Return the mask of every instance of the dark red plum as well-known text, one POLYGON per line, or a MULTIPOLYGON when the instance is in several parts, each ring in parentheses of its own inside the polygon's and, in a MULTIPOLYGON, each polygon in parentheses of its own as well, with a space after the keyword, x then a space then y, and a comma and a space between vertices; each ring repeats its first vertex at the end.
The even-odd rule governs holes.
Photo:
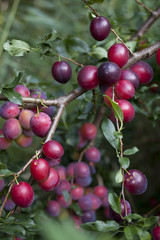
POLYGON ((57 173, 58 172, 60 179, 61 180, 62 180, 66 179, 67 175, 66 171, 66 167, 62 166, 58 166, 56 169, 57 173))
MULTIPOLYGON (((4 206, 4 209, 8 211, 10 211, 14 209, 15 205, 15 203, 9 198, 8 198, 4 206)), ((1 201, 3 205, 4 199, 5 201, 5 196, 2 196, 1 201)))
POLYGON ((45 99, 47 99, 47 97, 46 93, 39 89, 32 89, 30 90, 31 96, 31 97, 45 99))
POLYGON ((143 61, 140 61, 131 66, 131 70, 132 70, 138 75, 140 82, 140 84, 146 84, 152 81, 153 80, 153 76, 154 76, 152 67, 147 63, 143 61))
POLYGON ((48 202, 47 205, 46 210, 49 215, 53 217, 57 217, 60 213, 61 208, 59 203, 57 201, 53 200, 52 200, 48 202))
POLYGON ((64 190, 68 192, 70 192, 71 188, 71 185, 69 181, 65 180, 61 180, 59 184, 55 189, 55 190, 57 194, 58 195, 62 195, 64 190))
POLYGON ((97 186, 94 188, 94 194, 100 198, 102 199, 106 196, 108 196, 108 190, 105 186, 101 185, 97 186))
POLYGON ((30 137, 34 136, 34 132, 33 134, 32 130, 23 129, 22 132, 22 134, 28 137, 30 137))
POLYGON ((62 157, 64 153, 64 152, 63 148, 61 144, 55 140, 51 140, 47 142, 43 145, 43 146, 42 150, 45 156, 50 159, 58 159, 62 157))
POLYGON ((38 182, 44 182, 49 177, 50 171, 50 167, 48 163, 45 159, 41 158, 37 159, 36 159, 31 163, 30 167, 30 171, 33 178, 38 182))
POLYGON ((129 58, 129 53, 127 47, 123 44, 121 43, 117 43, 113 45, 109 48, 108 53, 108 60, 117 64, 120 68, 122 67, 128 62, 129 58))
POLYGON ((21 135, 22 133, 22 128, 18 120, 14 118, 12 118, 8 119, 4 124, 3 129, 4 138, 5 136, 8 140, 12 140, 15 139, 21 135))
POLYGON ((19 93, 22 97, 29 97, 30 96, 30 92, 28 88, 21 84, 17 85, 14 89, 15 91, 19 93))
POLYGON ((15 139, 17 145, 23 148, 26 148, 32 145, 33 139, 31 135, 31 137, 23 135, 22 133, 18 138, 15 139))
POLYGON ((131 82, 135 88, 136 90, 138 87, 140 82, 139 79, 138 75, 133 71, 128 69, 122 69, 121 71, 121 75, 120 80, 127 80, 131 82))
POLYGON ((60 83, 64 84, 68 82, 71 78, 72 74, 72 70, 70 66, 67 62, 63 60, 64 61, 58 61, 53 64, 52 69, 52 75, 55 80, 60 83))
POLYGON ((71 195, 73 200, 78 200, 83 196, 84 192, 84 188, 75 184, 74 183, 73 188, 71 191, 71 195))
POLYGON ((123 122, 129 122, 133 120, 135 116, 135 111, 133 106, 129 101, 125 100, 116 100, 116 101, 121 109, 123 113, 124 118, 123 122))
POLYGON ((107 18, 106 18, 102 16, 99 16, 95 18, 91 21, 90 28, 90 32, 93 38, 98 41, 102 41, 102 40, 106 39, 110 32, 111 28, 110 23, 107 18))
POLYGON ((46 181, 42 182, 44 183, 39 183, 39 185, 44 191, 49 192, 53 190, 58 185, 59 181, 59 176, 57 172, 54 168, 50 167, 50 172, 49 176, 46 181))
POLYGON ((77 77, 79 85, 83 88, 87 90, 93 89, 97 87, 99 83, 99 80, 97 74, 97 67, 92 65, 88 65, 88 66, 83 67, 79 72, 77 77))
POLYGON ((75 169, 75 176, 81 178, 85 178, 89 176, 90 174, 90 170, 88 165, 84 162, 78 162, 77 164, 76 162, 75 169))
POLYGON ((55 111, 53 106, 48 106, 50 107, 41 107, 41 111, 45 113, 51 118, 52 118, 54 114, 54 110, 55 111))
POLYGON ((96 216, 95 211, 91 211, 93 210, 89 211, 85 211, 83 212, 83 216, 81 218, 82 222, 85 223, 90 222, 94 222, 96 220, 96 216))
POLYGON ((91 210, 92 206, 92 200, 90 196, 83 196, 79 198, 78 203, 78 204, 82 210, 86 211, 91 210))
POLYGON ((127 80, 121 80, 116 84, 115 89, 115 94, 119 97, 117 98, 127 100, 132 98, 135 94, 135 89, 132 83, 127 80))
POLYGON ((129 192, 134 195, 138 195, 142 194, 146 191, 147 187, 147 179, 145 175, 140 171, 135 169, 131 169, 133 170, 127 171, 129 172, 125 174, 125 180, 124 185, 128 192, 129 192))
POLYGON ((33 132, 36 136, 38 136, 42 138, 46 136, 49 130, 51 125, 51 121, 50 117, 46 114, 42 112, 38 113, 40 114, 36 114, 32 116, 30 122, 31 128, 33 132))
POLYGON ((4 130, 0 129, 0 150, 2 150, 6 149, 12 144, 12 140, 8 140, 8 139, 4 137, 3 131, 4 130))
POLYGON ((20 206, 21 207, 26 208, 32 205, 32 204, 34 200, 34 193, 32 187, 26 182, 19 182, 19 184, 14 185, 11 190, 11 195, 12 199, 16 205, 20 206))
POLYGON ((17 104, 11 102, 7 102, 3 104, 0 108, 0 116, 5 119, 14 118, 15 118, 19 115, 20 111, 20 110, 17 104))
POLYGON ((57 167, 61 162, 61 158, 57 159, 49 159, 45 157, 45 160, 49 163, 50 167, 57 167))
POLYGON ((90 197, 92 201, 92 205, 91 209, 94 210, 95 210, 99 209, 102 203, 101 199, 99 197, 92 193, 87 193, 89 194, 85 195, 90 197))
POLYGON ((92 181, 92 177, 89 175, 90 176, 83 178, 79 178, 81 177, 76 178, 75 182, 77 182, 75 183, 82 187, 86 187, 90 185, 92 181))
POLYGON ((83 124, 81 128, 81 132, 82 136, 88 140, 91 140, 95 138, 97 133, 97 129, 95 125, 91 123, 87 123, 83 124))
POLYGON ((66 170, 67 172, 67 176, 72 177, 75 175, 75 169, 76 163, 72 162, 74 163, 70 163, 67 167, 66 170))
POLYGON ((26 110, 22 110, 19 116, 19 118, 18 118, 20 123, 22 127, 28 130, 32 129, 31 128, 30 121, 32 117, 34 114, 35 113, 30 110, 24 109, 26 110))
POLYGON ((160 240, 160 226, 158 226, 154 228, 152 233, 153 239, 154 240, 160 240))
POLYGON ((101 155, 99 150, 95 147, 92 147, 88 148, 85 154, 86 159, 90 162, 96 163, 100 161, 101 155))
POLYGON ((100 90, 103 95, 108 88, 108 85, 103 83, 99 83, 99 90, 100 90))
POLYGON ((118 81, 119 81, 121 75, 121 71, 119 67, 116 63, 110 62, 104 62, 106 63, 102 63, 98 68, 98 76, 100 83, 102 83, 106 85, 111 86, 117 82, 118 81))

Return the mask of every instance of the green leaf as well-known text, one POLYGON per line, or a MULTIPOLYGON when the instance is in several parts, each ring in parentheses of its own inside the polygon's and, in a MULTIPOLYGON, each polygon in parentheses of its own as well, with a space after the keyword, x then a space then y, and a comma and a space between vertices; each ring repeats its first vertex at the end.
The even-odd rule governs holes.
POLYGON ((129 215, 124 217, 124 219, 126 219, 129 223, 133 221, 131 220, 137 220, 142 219, 142 216, 138 214, 131 214, 129 215))
POLYGON ((90 55, 94 55, 97 56, 98 59, 107 58, 107 53, 106 49, 105 49, 101 47, 95 47, 97 48, 93 48, 93 49, 90 53, 90 55))
POLYGON ((23 74, 23 72, 19 72, 18 76, 10 83, 3 86, 3 88, 8 88, 6 89, 10 88, 13 88, 18 85, 22 78, 23 74))
POLYGON ((104 0, 90 0, 86 2, 90 5, 93 5, 95 3, 103 3, 104 0))
POLYGON ((79 203, 73 203, 68 207, 71 209, 79 216, 83 216, 82 210, 81 209, 78 204, 79 203))
POLYGON ((23 41, 14 39, 10 41, 7 40, 3 45, 4 50, 8 51, 8 53, 12 56, 25 56, 23 55, 31 51, 30 45, 27 43, 23 41))
POLYGON ((25 231, 24 227, 18 225, 12 224, 3 224, 0 226, 1 232, 2 232, 6 233, 10 235, 17 235, 17 233, 22 233, 20 234, 25 235, 25 231))
POLYGON ((140 239, 141 240, 151 240, 151 236, 149 232, 144 230, 141 228, 137 228, 137 233, 140 239))
POLYGON ((89 235, 88 233, 83 231, 78 231, 80 230, 76 229, 72 222, 68 219, 66 220, 64 219, 60 224, 59 222, 54 220, 53 218, 51 219, 47 217, 43 214, 41 214, 41 215, 37 217, 37 221, 38 221, 41 227, 42 232, 43 236, 43 239, 48 240, 66 240, 71 239, 82 240, 86 240, 90 239, 89 235))
POLYGON ((102 122, 101 129, 102 127, 102 131, 105 137, 112 146, 116 149, 118 149, 119 141, 118 142, 115 136, 114 137, 115 127, 111 120, 107 119, 106 119, 102 122))
POLYGON ((119 162, 121 166, 123 169, 127 169, 129 167, 130 163, 130 162, 129 158, 123 157, 119 157, 119 162))
POLYGON ((118 104, 119 103, 114 102, 109 96, 105 95, 103 96, 107 97, 110 101, 114 112, 116 119, 117 117, 121 124, 120 129, 120 132, 123 127, 123 120, 124 118, 123 113, 121 109, 118 104))
POLYGON ((125 42, 125 45, 132 51, 134 51, 136 47, 137 43, 137 41, 127 41, 129 42, 125 42))
POLYGON ((10 174, 14 174, 15 173, 7 169, 0 169, 0 175, 4 175, 6 177, 12 175, 10 174))
POLYGON ((57 39, 58 35, 57 31, 54 29, 51 31, 52 32, 46 35, 42 38, 41 43, 48 43, 53 42, 57 39))
POLYGON ((157 222, 159 218, 159 217, 154 216, 150 216, 150 217, 140 219, 137 223, 138 225, 139 226, 143 228, 148 229, 157 223, 157 222))
POLYGON ((92 231, 105 232, 118 230, 120 227, 120 226, 117 222, 113 221, 105 221, 107 222, 100 221, 96 220, 98 221, 86 223, 81 225, 82 228, 87 230, 92 231))
POLYGON ((70 198, 70 194, 65 190, 63 190, 63 195, 66 202, 69 202, 70 198))
POLYGON ((133 225, 131 225, 124 228, 124 234, 127 240, 138 240, 137 235, 137 230, 135 226, 133 225))
POLYGON ((131 147, 133 148, 127 149, 122 153, 125 155, 132 155, 138 152, 140 150, 136 147, 131 147))
POLYGON ((3 88, 2 90, 2 94, 6 97, 12 102, 17 104, 22 105, 22 98, 20 94, 14 90, 10 88, 3 88))
POLYGON ((115 180, 117 183, 121 183, 123 181, 123 177, 122 170, 121 167, 117 173, 116 172, 115 180))
POLYGON ((120 200, 117 195, 116 193, 109 193, 108 196, 108 200, 111 207, 116 213, 121 214, 121 205, 120 200))
POLYGON ((88 53, 90 49, 89 48, 88 44, 86 42, 79 38, 73 38, 67 37, 69 38, 65 39, 65 43, 68 50, 71 51, 71 50, 77 53, 77 52, 82 53, 88 53))

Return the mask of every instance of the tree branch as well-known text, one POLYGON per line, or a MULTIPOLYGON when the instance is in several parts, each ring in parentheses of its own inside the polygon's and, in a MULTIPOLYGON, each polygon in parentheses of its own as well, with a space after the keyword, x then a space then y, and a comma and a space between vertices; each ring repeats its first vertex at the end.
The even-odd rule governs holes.
POLYGON ((149 17, 142 25, 137 31, 131 38, 130 40, 137 39, 144 35, 145 33, 151 26, 160 16, 160 5, 156 10, 152 12, 152 13, 149 17))
POLYGON ((160 41, 156 43, 152 45, 151 45, 148 47, 138 52, 134 53, 134 56, 130 58, 126 65, 122 68, 124 69, 128 68, 132 65, 138 61, 139 61, 146 58, 150 57, 157 52, 157 51, 160 47, 160 41))

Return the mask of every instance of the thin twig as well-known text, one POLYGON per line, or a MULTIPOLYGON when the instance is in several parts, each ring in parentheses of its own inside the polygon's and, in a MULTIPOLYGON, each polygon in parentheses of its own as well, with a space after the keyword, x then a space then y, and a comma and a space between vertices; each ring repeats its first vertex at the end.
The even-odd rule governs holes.
POLYGON ((77 62, 71 59, 60 55, 55 55, 61 58, 69 61, 79 66, 84 67, 84 65, 77 62))
POLYGON ((89 8, 94 12, 97 17, 99 16, 99 15, 94 8, 93 8, 88 4, 86 0, 84 0, 84 1, 89 8))
POLYGON ((138 0, 135 0, 135 1, 149 12, 154 15, 154 11, 146 6, 138 0))
POLYGON ((127 47, 125 43, 119 36, 115 31, 115 30, 111 28, 112 33, 116 36, 121 43, 123 43, 131 54, 132 55, 134 56, 134 54, 131 49, 127 47))
POLYGON ((136 32, 129 40, 132 40, 137 39, 143 36, 145 33, 154 23, 160 16, 160 5, 148 18, 136 32))

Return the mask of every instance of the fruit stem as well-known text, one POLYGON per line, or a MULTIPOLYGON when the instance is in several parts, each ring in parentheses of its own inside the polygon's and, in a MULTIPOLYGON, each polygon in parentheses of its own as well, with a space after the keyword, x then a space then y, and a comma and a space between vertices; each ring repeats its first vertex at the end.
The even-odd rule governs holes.
MULTIPOLYGON (((127 209, 125 197, 124 192, 124 179, 125 181, 124 176, 124 169, 122 168, 123 181, 122 182, 122 188, 120 196, 122 195, 123 200, 124 204, 125 212, 125 216, 127 216, 127 209)), ((123 142, 121 137, 120 139, 120 157, 123 157, 123 142)), ((120 129, 119 122, 118 118, 116 118, 116 124, 118 132, 121 132, 122 129, 120 129)), ((112 101, 114 101, 114 87, 113 85, 112 97, 112 101)), ((119 153, 117 154, 118 156, 119 154, 119 153)), ((122 219, 123 219, 123 218, 121 215, 122 219)))
POLYGON ((61 58, 69 61, 79 66, 84 67, 84 65, 77 62, 69 58, 63 56, 57 55, 55 56, 58 56, 59 62, 61 59, 61 58))
POLYGON ((112 33, 116 36, 121 43, 123 43, 131 54, 132 55, 134 56, 134 54, 130 48, 128 48, 124 42, 115 31, 115 30, 111 28, 112 33))
POLYGON ((94 8, 93 8, 88 4, 86 0, 84 0, 85 4, 94 12, 97 17, 99 16, 99 15, 94 8))

